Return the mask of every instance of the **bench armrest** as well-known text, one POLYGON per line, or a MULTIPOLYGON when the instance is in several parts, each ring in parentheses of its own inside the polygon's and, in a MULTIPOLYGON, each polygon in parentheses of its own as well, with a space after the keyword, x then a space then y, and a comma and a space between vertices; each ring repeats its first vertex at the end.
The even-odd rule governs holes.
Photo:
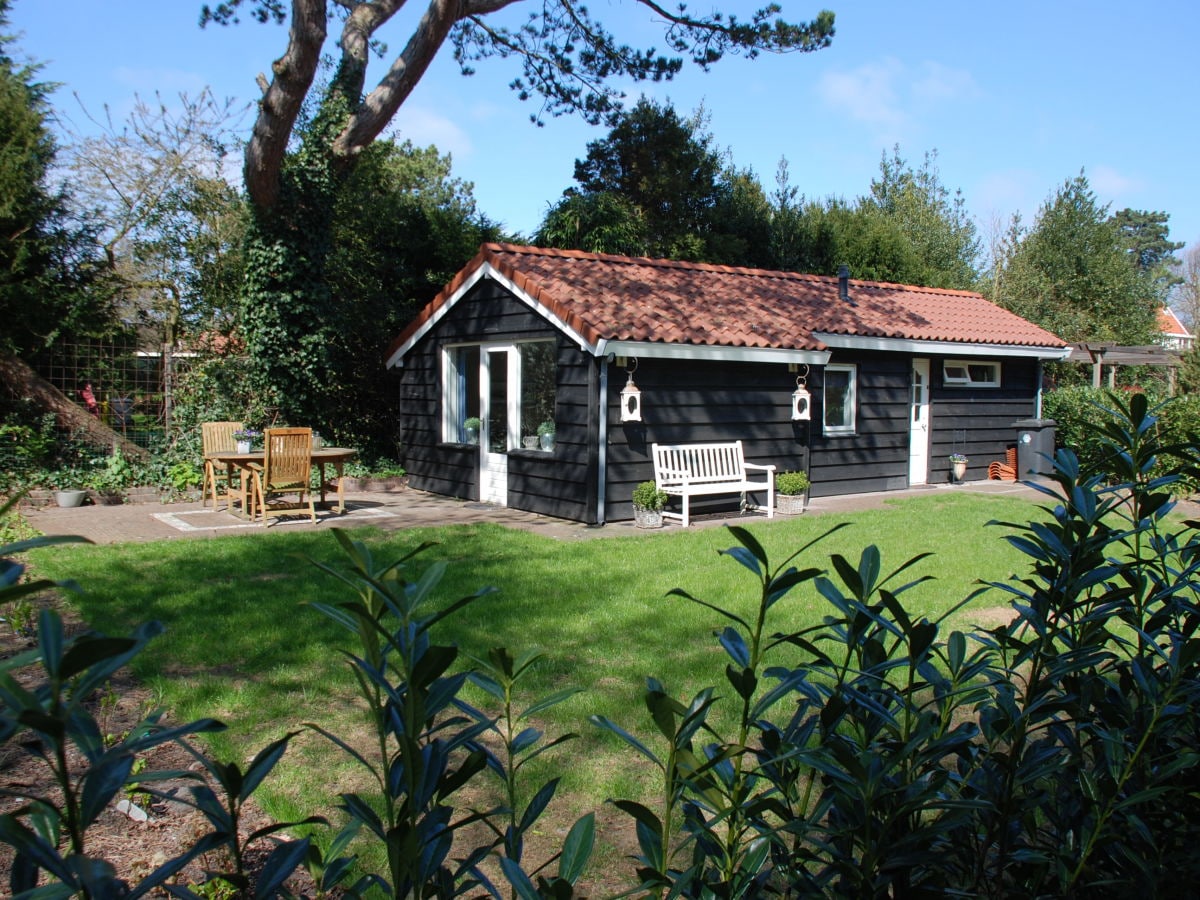
POLYGON ((747 463, 743 463, 744 467, 749 470, 750 469, 772 472, 776 470, 777 466, 773 464, 769 465, 763 465, 747 463))

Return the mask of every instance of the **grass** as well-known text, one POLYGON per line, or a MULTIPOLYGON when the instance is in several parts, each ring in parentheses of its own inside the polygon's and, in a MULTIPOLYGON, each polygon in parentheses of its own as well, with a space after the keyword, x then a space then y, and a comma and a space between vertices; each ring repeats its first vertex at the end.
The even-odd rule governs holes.
MULTIPOLYGON (((418 571, 437 559, 450 563, 441 594, 447 602, 488 585, 499 590, 446 620, 434 639, 457 644, 465 655, 482 655, 491 646, 507 646, 515 653, 538 647, 546 654, 531 696, 575 685, 586 690, 549 712, 544 728, 551 735, 577 731, 582 737, 546 763, 566 767, 564 803, 578 812, 599 808, 607 797, 644 797, 651 775, 641 761, 588 723, 588 715, 603 715, 642 735, 651 732, 640 698, 646 677, 653 674, 680 698, 723 681, 724 658, 711 633, 727 623, 715 613, 665 594, 677 586, 724 608, 746 612, 756 603, 755 583, 735 561, 717 552, 734 544, 725 529, 678 531, 566 543, 490 524, 391 531, 355 530, 380 561, 392 561, 426 540, 438 543, 415 561, 418 571)), ((349 671, 337 650, 349 649, 348 636, 305 603, 343 595, 344 586, 315 568, 313 560, 341 565, 340 550, 327 533, 277 532, 212 539, 109 546, 68 545, 37 551, 31 558, 41 575, 76 579, 87 591, 70 599, 89 623, 107 633, 123 633, 142 620, 159 619, 168 631, 136 662, 135 673, 150 685, 178 720, 214 715, 232 726, 211 745, 221 758, 245 759, 266 743, 310 720, 348 737, 360 728, 349 671)), ((860 513, 746 521, 775 562, 840 522, 850 525, 825 539, 798 564, 826 568, 831 553, 857 561, 863 546, 877 544, 887 572, 918 553, 936 554, 905 574, 936 576, 903 596, 912 612, 936 619, 976 589, 979 580, 1004 580, 1025 568, 1024 559, 1004 541, 1005 527, 984 527, 991 519, 1022 522, 1041 513, 1025 500, 938 493, 860 513)), ((353 775, 335 749, 306 732, 258 795, 270 814, 282 818, 327 811, 353 775)), ((807 584, 777 607, 780 631, 821 620, 825 601, 807 584)), ((1006 602, 994 590, 951 619, 960 628, 1006 602)))

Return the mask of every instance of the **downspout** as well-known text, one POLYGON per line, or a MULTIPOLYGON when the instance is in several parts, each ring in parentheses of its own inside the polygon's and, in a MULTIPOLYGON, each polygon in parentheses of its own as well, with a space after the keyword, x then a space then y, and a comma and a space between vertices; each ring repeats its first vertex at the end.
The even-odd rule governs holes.
POLYGON ((1044 362, 1040 357, 1037 361, 1036 382, 1035 403, 1034 418, 1042 419, 1043 390, 1043 372, 1044 362))
POLYGON ((608 355, 600 347, 599 411, 597 501, 596 513, 597 525, 602 526, 606 524, 606 489, 608 426, 608 410, 607 406, 608 384, 608 355))

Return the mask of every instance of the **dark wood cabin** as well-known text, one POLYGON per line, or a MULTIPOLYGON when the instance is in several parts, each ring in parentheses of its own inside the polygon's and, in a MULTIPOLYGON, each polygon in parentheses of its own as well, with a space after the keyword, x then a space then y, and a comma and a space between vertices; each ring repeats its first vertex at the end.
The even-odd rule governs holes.
MULTIPOLYGON (((986 478, 988 462, 1002 459, 1016 438, 1015 422, 1039 414, 1042 361, 1063 358, 1070 348, 1052 334, 972 293, 807 275, 489 243, 394 341, 386 364, 401 368, 401 430, 411 488, 596 524, 632 518, 631 492, 636 483, 653 478, 651 444, 743 440, 747 461, 810 473, 812 497, 897 489, 949 481, 951 452, 969 457, 968 478, 986 478), (632 386, 640 392, 640 420, 622 421, 622 392, 632 386), (808 418, 794 418, 793 400, 798 391, 807 398, 808 418)), ((695 505, 697 513, 737 507, 736 496, 695 505)))

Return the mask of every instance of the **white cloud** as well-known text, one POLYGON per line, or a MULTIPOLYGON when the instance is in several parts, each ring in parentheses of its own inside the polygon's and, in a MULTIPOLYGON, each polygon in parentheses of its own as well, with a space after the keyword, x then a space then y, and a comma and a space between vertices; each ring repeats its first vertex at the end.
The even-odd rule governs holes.
POLYGON ((911 84, 911 92, 914 99, 925 104, 939 104, 954 101, 974 99, 982 94, 970 72, 960 69, 955 69, 930 60, 921 64, 919 73, 911 84))
POLYGON ((1121 198, 1142 189, 1144 185, 1141 179, 1123 174, 1110 166, 1100 165, 1085 171, 1089 183, 1100 198, 1121 198))
POLYGON ((875 127, 894 128, 902 126, 906 118, 900 108, 895 84, 903 75, 904 67, 897 59, 887 59, 880 63, 870 63, 848 72, 830 72, 823 74, 818 84, 818 92, 827 105, 856 120, 875 127))
POLYGON ((977 97, 981 93, 972 75, 966 70, 952 68, 933 61, 925 61, 912 68, 892 56, 879 61, 865 64, 849 71, 829 72, 821 76, 817 92, 828 107, 873 129, 877 140, 886 144, 900 141, 923 120, 947 106, 977 97))
POLYGON ((470 156, 474 149, 469 135, 454 120, 427 108, 409 103, 403 105, 393 122, 390 131, 400 140, 409 140, 419 147, 435 145, 441 154, 451 154, 456 161, 470 156))

